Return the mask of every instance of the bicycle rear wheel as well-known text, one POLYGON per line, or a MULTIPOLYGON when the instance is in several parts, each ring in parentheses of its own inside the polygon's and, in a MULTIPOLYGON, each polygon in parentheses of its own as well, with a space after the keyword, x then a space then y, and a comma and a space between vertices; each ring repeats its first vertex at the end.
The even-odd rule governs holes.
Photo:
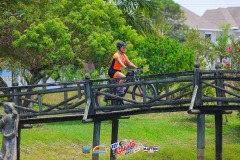
MULTIPOLYGON (((144 92, 143 90, 144 86, 142 85, 136 85, 133 87, 132 98, 132 99, 137 101, 138 102, 143 102, 144 94, 143 96, 144 92)), ((156 98, 156 89, 153 84, 147 84, 146 87, 146 102, 152 99, 156 98)))

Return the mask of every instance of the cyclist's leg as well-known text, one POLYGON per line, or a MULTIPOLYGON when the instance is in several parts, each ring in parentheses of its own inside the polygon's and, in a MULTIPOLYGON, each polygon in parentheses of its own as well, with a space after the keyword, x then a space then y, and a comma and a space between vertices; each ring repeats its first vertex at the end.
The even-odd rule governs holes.
MULTIPOLYGON (((113 78, 125 78, 126 77, 122 72, 118 71, 114 74, 113 78)), ((121 80, 123 79, 119 80, 119 83, 124 83, 125 81, 126 80, 121 80)), ((117 89, 118 91, 122 90, 123 87, 118 87, 117 89)))

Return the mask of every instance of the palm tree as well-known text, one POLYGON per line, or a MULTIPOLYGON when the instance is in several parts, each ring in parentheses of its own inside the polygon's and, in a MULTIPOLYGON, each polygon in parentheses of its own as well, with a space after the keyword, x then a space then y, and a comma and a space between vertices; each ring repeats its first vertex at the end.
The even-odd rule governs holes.
POLYGON ((184 33, 181 31, 187 28, 183 25, 184 16, 181 10, 179 5, 175 3, 171 0, 108 0, 108 2, 112 2, 114 1, 118 8, 123 11, 123 16, 126 20, 127 24, 130 25, 139 32, 139 33, 144 35, 151 34, 159 36, 167 35, 173 38, 182 40, 183 39, 181 34, 184 33))
POLYGON ((110 2, 114 1, 117 7, 121 10, 126 21, 128 25, 130 25, 140 33, 143 34, 155 33, 155 30, 152 21, 151 17, 158 11, 160 7, 161 7, 160 2, 156 1, 144 0, 108 0, 108 2, 110 2))

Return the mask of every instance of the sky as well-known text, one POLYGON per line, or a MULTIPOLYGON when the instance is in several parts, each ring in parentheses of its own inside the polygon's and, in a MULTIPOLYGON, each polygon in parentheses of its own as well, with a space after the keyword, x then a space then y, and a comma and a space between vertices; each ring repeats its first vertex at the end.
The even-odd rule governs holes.
POLYGON ((176 3, 177 3, 191 11, 200 16, 202 16, 206 9, 215 9, 219 8, 236 7, 240 7, 240 0, 172 0, 176 3))

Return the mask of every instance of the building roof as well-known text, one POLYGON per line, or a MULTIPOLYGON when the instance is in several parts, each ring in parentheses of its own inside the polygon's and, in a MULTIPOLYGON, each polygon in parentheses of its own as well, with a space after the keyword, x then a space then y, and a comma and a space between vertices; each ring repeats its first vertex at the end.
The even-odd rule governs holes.
POLYGON ((181 6, 181 7, 183 10, 185 14, 186 18, 185 24, 189 25, 191 28, 198 29, 206 28, 210 29, 214 29, 218 28, 216 24, 212 22, 210 22, 204 18, 199 16, 196 14, 185 8, 181 6))
POLYGON ((232 28, 240 29, 239 28, 240 24, 240 20, 236 20, 240 18, 239 11, 240 13, 240 7, 230 7, 226 8, 221 8, 209 10, 206 10, 202 17, 206 19, 209 19, 207 20, 216 24, 220 24, 227 23, 231 24, 232 28))
POLYGON ((203 16, 199 16, 194 13, 183 7, 182 8, 183 10, 187 19, 185 23, 191 27, 199 30, 211 29, 212 30, 219 30, 219 26, 224 23, 226 24, 227 23, 231 24, 231 29, 239 30, 240 28, 240 7, 232 7, 224 8, 212 9, 206 10, 203 16))

